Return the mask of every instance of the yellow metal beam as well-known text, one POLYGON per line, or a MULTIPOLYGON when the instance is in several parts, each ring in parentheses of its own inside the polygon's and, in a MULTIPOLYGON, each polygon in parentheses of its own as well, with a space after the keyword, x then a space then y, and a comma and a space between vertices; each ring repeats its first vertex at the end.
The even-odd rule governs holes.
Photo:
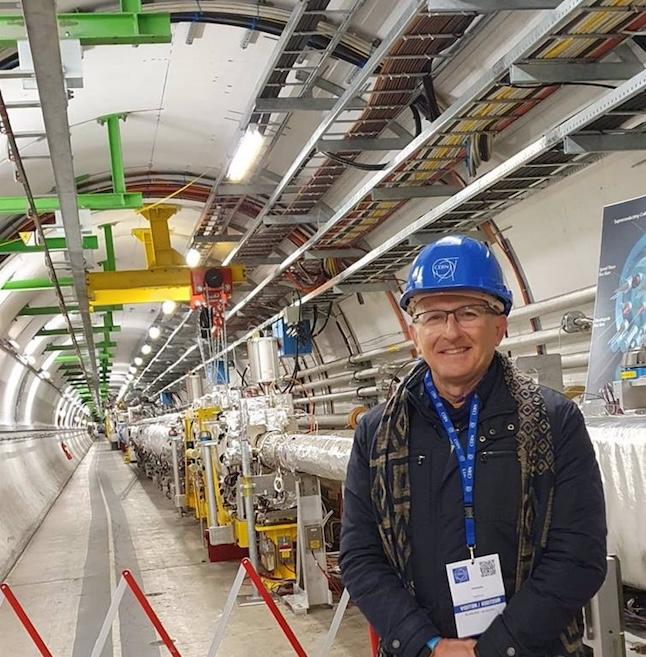
POLYGON ((191 291, 190 270, 186 268, 173 267, 150 270, 129 270, 113 272, 96 272, 87 274, 87 281, 90 303, 93 306, 134 303, 149 303, 162 302, 166 300, 183 301, 191 301, 191 291), (118 302, 108 301, 119 298, 118 302))
POLYGON ((170 235, 168 224, 169 219, 180 209, 176 206, 160 204, 140 209, 139 214, 146 218, 150 225, 150 229, 133 229, 133 235, 142 241, 146 252, 147 268, 151 269, 165 267, 165 268, 185 265, 184 257, 171 247, 170 235))
POLYGON ((152 269, 155 265, 155 253, 153 248, 151 232, 149 228, 136 228, 131 231, 132 235, 143 244, 147 269, 152 269))

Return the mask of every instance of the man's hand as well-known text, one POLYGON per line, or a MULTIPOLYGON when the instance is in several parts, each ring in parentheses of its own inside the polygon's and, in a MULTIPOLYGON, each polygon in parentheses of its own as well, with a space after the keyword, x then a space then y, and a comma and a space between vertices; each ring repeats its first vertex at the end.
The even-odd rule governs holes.
POLYGON ((442 639, 437 645, 432 653, 434 657, 476 657, 474 649, 476 645, 476 640, 470 639, 442 639))

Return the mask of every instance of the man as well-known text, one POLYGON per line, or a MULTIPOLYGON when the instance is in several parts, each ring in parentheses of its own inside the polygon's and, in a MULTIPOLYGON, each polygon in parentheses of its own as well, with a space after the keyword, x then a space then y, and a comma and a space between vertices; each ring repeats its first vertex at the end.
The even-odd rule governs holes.
POLYGON ((421 360, 387 403, 371 410, 358 426, 346 479, 340 561, 343 578, 352 598, 381 637, 381 653, 405 657, 551 657, 581 653, 581 610, 601 586, 606 573, 605 516, 601 479, 591 443, 578 408, 560 394, 540 386, 516 370, 507 357, 495 351, 505 334, 513 296, 504 283, 500 266, 485 244, 464 236, 448 236, 422 249, 413 265, 400 304, 412 317, 411 334, 421 360))

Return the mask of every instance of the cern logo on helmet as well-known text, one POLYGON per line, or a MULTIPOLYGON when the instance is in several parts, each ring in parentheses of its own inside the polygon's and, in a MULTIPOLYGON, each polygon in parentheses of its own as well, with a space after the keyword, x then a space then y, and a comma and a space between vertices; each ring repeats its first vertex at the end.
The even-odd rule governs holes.
POLYGON ((453 281, 458 263, 458 258, 442 258, 435 261, 432 266, 432 272, 437 281, 453 281))

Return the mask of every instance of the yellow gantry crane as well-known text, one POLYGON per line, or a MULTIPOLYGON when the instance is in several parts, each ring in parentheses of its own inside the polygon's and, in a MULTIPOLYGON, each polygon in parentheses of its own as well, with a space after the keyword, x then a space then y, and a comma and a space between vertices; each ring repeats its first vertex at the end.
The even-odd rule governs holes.
MULTIPOLYGON (((138 211, 149 223, 149 228, 137 228, 132 230, 132 235, 143 244, 146 261, 146 269, 96 272, 87 273, 88 294, 91 308, 112 305, 162 302, 168 300, 183 302, 190 302, 193 294, 191 271, 186 265, 184 257, 171 246, 168 221, 180 208, 170 205, 160 204, 143 208, 138 211)), ((240 283, 246 281, 245 268, 239 265, 230 266, 233 283, 240 283)))

